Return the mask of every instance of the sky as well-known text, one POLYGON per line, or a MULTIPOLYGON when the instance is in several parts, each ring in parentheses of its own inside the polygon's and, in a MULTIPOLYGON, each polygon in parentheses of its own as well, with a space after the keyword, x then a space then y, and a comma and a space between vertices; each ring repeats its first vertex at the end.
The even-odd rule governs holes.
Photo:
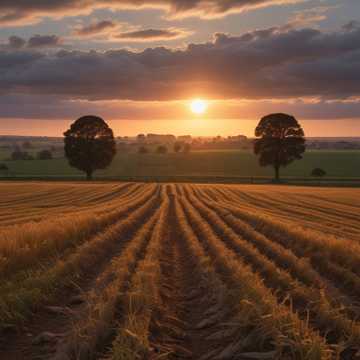
POLYGON ((262 116, 276 112, 284 112, 295 116, 303 126, 307 136, 360 136, 360 0, 51 0, 0 0, 0 134, 23 135, 60 136, 79 116, 90 114, 101 116, 110 124, 117 136, 134 135, 141 133, 172 133, 176 135, 190 134, 200 136, 243 134, 253 136, 255 126, 262 116), (208 108, 202 115, 191 112, 191 102, 195 99, 204 99, 208 108))

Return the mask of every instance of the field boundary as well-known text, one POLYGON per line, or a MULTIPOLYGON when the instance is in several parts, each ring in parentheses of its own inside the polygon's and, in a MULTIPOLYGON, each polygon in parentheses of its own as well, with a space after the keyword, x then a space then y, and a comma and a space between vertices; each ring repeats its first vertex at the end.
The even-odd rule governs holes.
MULTIPOLYGON (((279 183, 275 183, 272 177, 238 177, 216 176, 128 176, 124 177, 112 176, 95 176, 93 180, 95 182, 127 182, 150 183, 189 183, 242 184, 266 184, 289 185, 314 186, 318 186, 353 187, 360 187, 360 178, 331 178, 331 177, 320 179, 289 177, 283 177, 279 183)), ((84 182, 88 183, 81 174, 78 176, 0 176, 0 182, 15 181, 41 181, 84 182)))

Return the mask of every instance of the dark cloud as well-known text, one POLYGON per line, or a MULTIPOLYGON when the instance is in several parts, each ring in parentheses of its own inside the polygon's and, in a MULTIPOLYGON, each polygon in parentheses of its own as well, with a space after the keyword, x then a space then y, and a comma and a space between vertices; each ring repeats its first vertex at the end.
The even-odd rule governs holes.
POLYGON ((7 46, 12 49, 19 49, 25 46, 26 45, 26 41, 20 37, 16 36, 10 36, 8 40, 8 42, 7 46))
MULTIPOLYGON (((0 50, 0 81, 2 80, 9 79, 15 73, 13 72, 19 71, 23 68, 27 67, 31 67, 46 55, 37 52, 33 52, 21 50, 17 51, 0 50)), ((9 93, 9 89, 4 86, 0 86, 0 93, 9 93)))
MULTIPOLYGON (((77 118, 84 114, 90 113, 99 114, 108 119, 167 120, 171 119, 175 120, 188 119, 190 110, 181 102, 160 102, 102 101, 85 101, 63 100, 53 95, 5 95, 0 97, 1 118, 66 119, 77 118)), ((301 119, 322 119, 331 120, 360 118, 360 101, 326 101, 322 100, 316 101, 293 100, 279 101, 266 100, 248 101, 220 101, 212 102, 210 106, 211 111, 203 116, 207 119, 258 119, 266 113, 273 113, 282 112, 294 114, 301 119)))
POLYGON ((360 29, 349 32, 326 33, 312 29, 288 29, 273 28, 246 33, 237 37, 224 34, 217 34, 212 42, 200 44, 192 44, 183 50, 175 50, 163 47, 134 52, 127 50, 114 50, 103 52, 91 51, 87 52, 62 50, 55 53, 43 54, 32 50, 12 51, 0 51, 0 81, 6 94, 52 94, 64 99, 115 100, 127 99, 134 100, 163 100, 186 99, 200 94, 208 98, 227 99, 254 99, 316 97, 326 99, 345 99, 351 97, 360 96, 360 29))
POLYGON ((103 33, 116 27, 118 25, 117 24, 111 21, 107 20, 103 20, 80 28, 75 30, 75 34, 79 36, 89 36, 96 35, 100 33, 103 33))
POLYGON ((163 40, 163 41, 176 39, 183 38, 189 35, 191 32, 181 29, 174 28, 164 29, 144 29, 127 31, 116 33, 116 28, 118 28, 120 24, 107 20, 96 22, 89 25, 78 28, 73 33, 78 36, 86 36, 107 35, 109 39, 116 40, 133 41, 142 42, 158 40, 157 41, 163 40))
POLYGON ((152 8, 162 8, 169 12, 170 16, 199 16, 204 18, 222 16, 232 12, 238 12, 267 6, 276 5, 290 4, 303 1, 304 0, 53 0, 49 1, 43 0, 0 0, 0 23, 10 25, 24 23, 24 21, 30 22, 35 22, 46 16, 55 17, 68 16, 72 16, 90 12, 95 9, 100 8, 141 8, 145 7, 152 8))
POLYGON ((352 31, 356 30, 360 28, 360 22, 355 20, 353 20, 349 22, 343 26, 343 29, 346 31, 352 31))
POLYGON ((121 33, 114 36, 117 39, 131 41, 142 41, 147 42, 145 41, 164 40, 162 41, 168 40, 172 40, 181 38, 186 37, 190 33, 180 29, 143 29, 145 30, 140 30, 121 33))
POLYGON ((37 48, 41 48, 58 47, 62 45, 62 39, 55 35, 36 35, 31 37, 27 40, 17 36, 10 36, 7 43, 2 45, 0 49, 2 48, 8 50, 17 50, 27 48, 35 49, 37 48))
POLYGON ((36 35, 28 39, 27 46, 30 48, 51 47, 56 47, 60 45, 61 45, 61 40, 58 36, 54 35, 36 35))

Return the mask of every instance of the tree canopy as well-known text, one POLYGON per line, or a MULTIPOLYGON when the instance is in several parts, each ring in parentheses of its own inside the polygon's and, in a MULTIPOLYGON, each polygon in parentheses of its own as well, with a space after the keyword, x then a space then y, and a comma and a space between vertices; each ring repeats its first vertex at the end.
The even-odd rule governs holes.
POLYGON ((110 128, 102 118, 90 115, 81 117, 72 124, 69 130, 64 133, 65 139, 65 154, 68 159, 70 166, 74 167, 86 173, 88 180, 92 179, 93 172, 98 169, 103 169, 110 165, 116 153, 116 145, 112 129, 110 128))
POLYGON ((174 143, 174 147, 172 148, 174 148, 174 152, 176 153, 180 152, 181 148, 182 150, 183 145, 182 143, 177 141, 177 142, 174 143))
POLYGON ((311 176, 316 177, 320 177, 320 178, 325 176, 327 174, 326 171, 321 168, 314 168, 311 173, 311 176))
POLYGON ((15 161, 22 160, 32 160, 34 159, 32 155, 25 151, 22 151, 17 149, 13 151, 11 155, 11 160, 15 161))
POLYGON ((148 148, 144 146, 140 146, 138 149, 138 153, 141 154, 145 154, 149 153, 149 152, 148 148))
POLYGON ((168 148, 164 145, 159 145, 156 150, 157 153, 162 154, 166 154, 168 152, 168 148))
POLYGON ((293 116, 280 113, 268 115, 262 118, 255 130, 255 135, 258 139, 255 140, 254 147, 255 154, 259 156, 259 162, 261 166, 273 165, 275 172, 275 179, 279 181, 279 173, 280 167, 285 167, 294 161, 302 158, 302 155, 305 151, 305 143, 304 132, 301 126, 293 116))
POLYGON ((53 159, 53 156, 51 151, 49 150, 42 150, 37 153, 37 159, 40 160, 49 160, 53 159))

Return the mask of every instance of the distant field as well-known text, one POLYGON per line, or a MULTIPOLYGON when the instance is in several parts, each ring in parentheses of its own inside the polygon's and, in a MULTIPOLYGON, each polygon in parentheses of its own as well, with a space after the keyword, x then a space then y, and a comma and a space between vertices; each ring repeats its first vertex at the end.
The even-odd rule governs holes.
MULTIPOLYGON (((137 177, 216 177, 260 177, 273 175, 272 168, 263 168, 258 165, 258 160, 251 151, 242 150, 237 151, 195 151, 189 154, 177 154, 171 153, 164 155, 152 154, 140 155, 136 153, 118 153, 111 166, 104 171, 97 171, 95 177, 122 177, 126 178, 137 177)), ((313 168, 320 167, 326 171, 328 177, 337 178, 360 178, 360 151, 308 151, 303 160, 294 163, 281 172, 284 177, 308 178, 313 168)), ((83 176, 78 170, 69 167, 66 158, 57 158, 49 161, 12 161, 6 162, 10 170, 7 176, 44 177, 48 176, 55 177, 78 177, 83 176)), ((3 153, 3 159, 9 156, 3 153)))
POLYGON ((320 188, 265 185, 228 185, 113 183, 1 182, 0 190, 0 359, 7 359, 192 359, 289 359, 304 360, 357 359, 360 351, 360 189, 320 188))

